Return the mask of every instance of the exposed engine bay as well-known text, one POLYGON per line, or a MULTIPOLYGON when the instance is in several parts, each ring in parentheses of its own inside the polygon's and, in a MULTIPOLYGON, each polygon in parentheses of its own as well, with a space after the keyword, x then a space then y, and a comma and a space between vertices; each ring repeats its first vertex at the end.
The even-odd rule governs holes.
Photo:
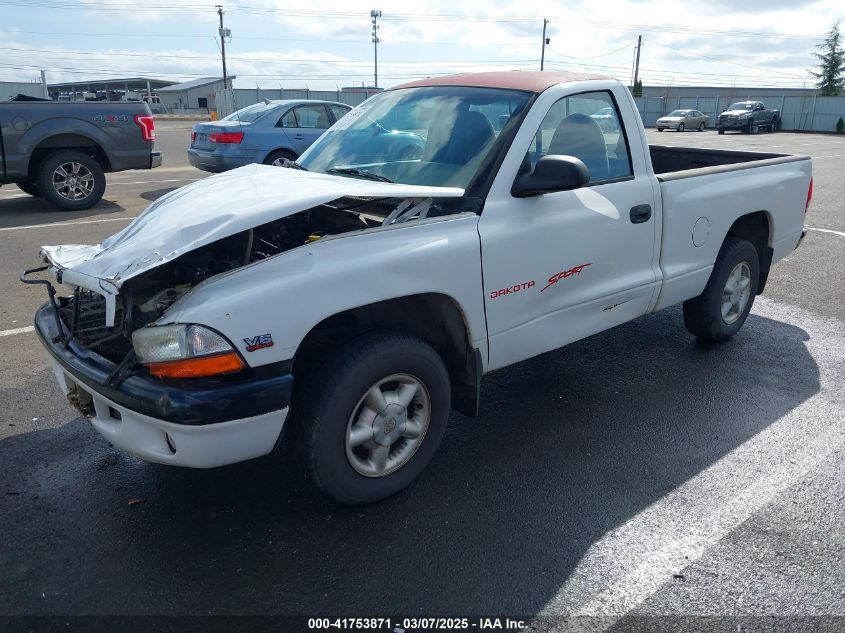
POLYGON ((463 198, 463 204, 456 204, 460 199, 434 200, 430 198, 368 198, 344 197, 234 234, 191 251, 125 282, 117 296, 114 326, 106 326, 106 300, 102 295, 77 287, 71 296, 58 298, 60 316, 77 345, 92 350, 114 362, 120 362, 131 352, 131 332, 157 320, 171 306, 195 286, 210 278, 315 242, 327 237, 437 216, 448 215, 467 210, 467 200, 463 198))

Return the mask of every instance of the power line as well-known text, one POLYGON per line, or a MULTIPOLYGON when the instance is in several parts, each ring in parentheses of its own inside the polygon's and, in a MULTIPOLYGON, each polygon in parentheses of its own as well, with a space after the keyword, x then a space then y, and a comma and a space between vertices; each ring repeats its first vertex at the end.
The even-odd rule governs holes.
MULTIPOLYGON (((727 37, 777 39, 792 39, 817 40, 824 35, 800 34, 693 28, 670 25, 640 24, 576 18, 569 16, 550 16, 562 22, 587 24, 599 28, 671 33, 715 35, 727 37)), ((69 9, 85 9, 111 11, 183 12, 214 9, 211 4, 184 4, 178 5, 113 3, 98 2, 94 0, 83 0, 71 6, 62 0, 0 0, 0 5, 34 8, 69 9)), ((441 14, 397 13, 384 17, 385 20, 406 21, 457 22, 521 23, 537 21, 538 16, 501 15, 491 16, 464 14, 441 14)), ((229 8, 230 12, 258 15, 276 15, 286 18, 361 19, 362 13, 347 11, 330 11, 302 10, 256 7, 249 5, 240 5, 229 8)))

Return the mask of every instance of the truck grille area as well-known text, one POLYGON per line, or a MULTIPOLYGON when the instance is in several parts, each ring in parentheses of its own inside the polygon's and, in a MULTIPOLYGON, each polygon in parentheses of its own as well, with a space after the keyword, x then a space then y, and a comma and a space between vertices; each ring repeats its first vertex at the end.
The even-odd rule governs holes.
POLYGON ((120 359, 129 349, 129 342, 124 335, 124 311, 120 302, 116 305, 115 325, 111 327, 106 326, 106 302, 104 296, 78 287, 71 297, 64 297, 59 300, 59 311, 61 319, 70 332, 70 338, 83 347, 95 349, 111 360, 120 359))

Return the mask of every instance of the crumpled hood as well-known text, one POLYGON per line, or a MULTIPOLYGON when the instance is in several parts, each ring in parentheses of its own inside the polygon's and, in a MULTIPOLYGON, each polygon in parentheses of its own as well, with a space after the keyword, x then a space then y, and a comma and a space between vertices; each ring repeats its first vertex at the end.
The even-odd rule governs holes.
POLYGON ((97 245, 42 246, 42 256, 63 272, 64 280, 106 294, 115 294, 125 281, 195 249, 240 232, 346 196, 374 198, 394 198, 461 197, 464 189, 388 183, 261 165, 250 165, 209 177, 173 191, 158 199, 124 229, 97 245))

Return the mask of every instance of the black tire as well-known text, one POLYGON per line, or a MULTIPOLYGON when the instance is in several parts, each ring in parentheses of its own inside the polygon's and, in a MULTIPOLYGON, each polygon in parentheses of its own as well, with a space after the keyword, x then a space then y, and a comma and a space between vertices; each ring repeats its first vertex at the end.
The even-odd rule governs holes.
POLYGON ((754 128, 753 121, 750 121, 743 129, 743 133, 746 134, 753 134, 754 128))
POLYGON ((663 132, 664 130, 664 128, 657 128, 658 133, 659 132, 663 132))
POLYGON ((719 128, 718 127, 717 132, 719 135, 723 135, 725 132, 724 128, 719 128))
POLYGON ((42 196, 38 187, 34 182, 30 181, 24 181, 16 183, 17 187, 22 191, 27 194, 34 197, 39 198, 42 196))
POLYGON ((273 165, 277 161, 284 159, 292 161, 296 160, 297 156, 294 152, 287 150, 276 150, 267 155, 264 161, 264 164, 269 165, 273 165))
POLYGON ((101 166, 96 160, 84 152, 75 150, 59 150, 48 155, 40 164, 38 168, 36 183, 42 197, 47 201, 62 210, 71 211, 88 209, 100 201, 105 191, 106 183, 105 175, 101 166), (83 183, 78 187, 68 185, 62 189, 68 193, 61 194, 53 182, 70 182, 67 177, 72 175, 78 165, 78 182, 83 183), (60 169, 64 171, 65 176, 61 175, 60 169))
POLYGON ((683 316, 685 325, 690 333, 707 342, 723 342, 735 335, 743 325, 753 305, 759 280, 759 256, 753 244, 745 240, 729 236, 724 241, 707 284, 701 295, 683 303, 683 316), (744 262, 750 271, 749 291, 747 302, 741 312, 727 321, 723 316, 722 303, 729 277, 744 262))
POLYGON ((701 122, 697 129, 699 132, 703 132, 705 128, 705 123, 703 122, 701 122))
MULTIPOLYGON (((325 494, 344 504, 372 503, 395 494, 411 484, 427 465, 438 448, 446 428, 450 407, 450 383, 447 369, 437 352, 421 339, 401 333, 371 333, 353 340, 311 373, 295 402, 294 439, 305 466, 306 476, 325 494), (364 397, 378 382, 397 374, 413 377, 423 385, 430 413, 428 425, 416 447, 405 462, 384 474, 368 476, 358 471, 348 455, 347 440, 348 427, 363 405, 364 397)), ((415 411, 422 407, 415 397, 412 401, 415 411)), ((391 429, 402 424, 390 417, 391 429)))
POLYGON ((683 122, 679 124, 677 128, 677 132, 684 132, 685 130, 685 125, 683 122))
POLYGON ((780 130, 781 121, 780 121, 779 117, 774 117, 771 123, 770 130, 771 134, 780 130))

